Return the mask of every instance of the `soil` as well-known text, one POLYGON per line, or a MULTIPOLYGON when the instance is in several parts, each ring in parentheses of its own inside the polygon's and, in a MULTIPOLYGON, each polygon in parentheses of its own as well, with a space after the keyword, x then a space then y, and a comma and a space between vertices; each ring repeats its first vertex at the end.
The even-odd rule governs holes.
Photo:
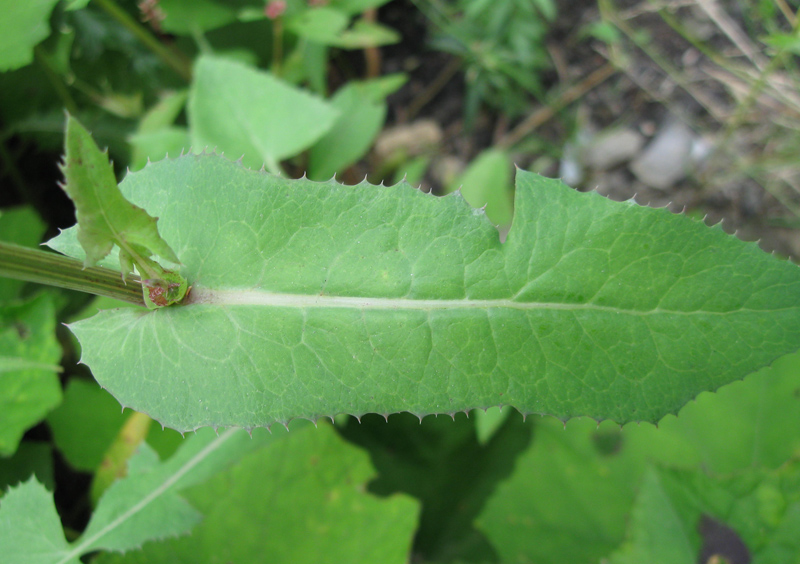
MULTIPOLYGON (((601 20, 597 2, 585 0, 558 1, 558 17, 547 34, 546 48, 554 65, 540 76, 547 94, 544 100, 531 99, 527 114, 511 119, 500 110, 484 107, 471 129, 465 127, 464 113, 465 79, 462 66, 448 79, 449 71, 460 62, 453 56, 429 47, 435 28, 410 1, 397 0, 380 9, 379 20, 403 34, 402 43, 382 48, 382 73, 405 71, 411 76, 409 82, 391 98, 387 126, 408 125, 424 119, 437 123, 443 136, 435 151, 434 161, 458 162, 463 167, 482 150, 501 142, 530 115, 564 101, 569 88, 585 83, 599 68, 610 67, 609 76, 587 86, 578 97, 526 132, 522 142, 511 147, 515 164, 555 178, 563 175, 559 166, 563 147, 589 129, 600 132, 623 127, 641 134, 647 144, 673 119, 684 123, 712 156, 700 161, 686 177, 663 190, 647 185, 631 172, 628 160, 606 170, 585 170, 581 182, 570 184, 581 190, 595 190, 617 201, 635 198, 638 203, 704 217, 709 225, 723 220, 723 228, 746 240, 758 240, 763 249, 800 259, 800 238, 795 230, 780 226, 797 218, 765 188, 777 182, 769 169, 756 174, 741 165, 747 163, 757 170, 759 162, 770 157, 767 144, 787 132, 776 125, 779 116, 796 121, 796 110, 766 96, 757 98, 734 131, 725 132, 729 121, 736 118, 737 104, 744 96, 730 69, 748 73, 755 68, 732 40, 695 2, 666 2, 663 18, 649 2, 616 1, 615 17, 639 36, 649 38, 638 46, 624 34, 614 47, 585 35, 588 24, 601 20), (705 54, 668 24, 667 17, 680 21, 688 38, 701 42, 713 56, 705 54), (527 148, 531 146, 555 148, 556 156, 527 148)), ((765 30, 752 30, 739 2, 720 2, 724 15, 750 38, 749 43, 763 50, 764 44, 752 38, 765 30)), ((424 180, 422 188, 437 191, 443 187, 434 163, 424 180)), ((784 187, 782 194, 784 201, 799 203, 798 193, 784 187)), ((374 161, 350 172, 359 180, 367 174, 374 161)))

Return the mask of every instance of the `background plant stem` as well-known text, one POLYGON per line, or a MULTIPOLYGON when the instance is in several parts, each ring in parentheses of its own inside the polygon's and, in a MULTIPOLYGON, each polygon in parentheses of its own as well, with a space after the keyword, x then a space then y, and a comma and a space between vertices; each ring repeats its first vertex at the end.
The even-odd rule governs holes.
POLYGON ((127 281, 122 280, 121 272, 101 267, 84 267, 81 261, 53 253, 19 246, 8 243, 0 243, 0 276, 80 291, 113 298, 144 307, 140 278, 136 276, 129 276, 127 281))
POLYGON ((128 30, 147 47, 157 55, 166 64, 178 73, 187 82, 191 82, 191 63, 180 54, 170 49, 154 37, 149 31, 122 9, 112 0, 94 0, 99 6, 128 30))

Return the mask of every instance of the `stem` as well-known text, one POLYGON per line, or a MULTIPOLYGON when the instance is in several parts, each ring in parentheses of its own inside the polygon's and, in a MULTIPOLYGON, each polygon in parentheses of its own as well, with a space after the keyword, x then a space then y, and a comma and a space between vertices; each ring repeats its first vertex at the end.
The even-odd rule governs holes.
POLYGON ((8 243, 0 242, 0 276, 80 291, 113 298, 144 307, 144 301, 140 281, 137 276, 131 276, 129 285, 123 280, 120 272, 102 267, 84 267, 81 261, 53 253, 19 246, 8 243))
POLYGON ((177 72, 186 82, 191 82, 191 67, 189 62, 180 54, 170 49, 159 41, 145 28, 136 21, 130 15, 115 4, 113 0, 95 0, 96 3, 112 17, 130 32, 163 61, 167 65, 177 72))
POLYGON ((281 69, 283 58, 283 24, 282 19, 279 17, 273 21, 273 26, 272 65, 271 72, 277 76, 281 76, 282 69, 281 69))
POLYGON ((48 79, 67 110, 74 115, 78 113, 78 108, 68 89, 59 73, 54 69, 48 54, 46 54, 39 44, 34 49, 35 59, 48 79))

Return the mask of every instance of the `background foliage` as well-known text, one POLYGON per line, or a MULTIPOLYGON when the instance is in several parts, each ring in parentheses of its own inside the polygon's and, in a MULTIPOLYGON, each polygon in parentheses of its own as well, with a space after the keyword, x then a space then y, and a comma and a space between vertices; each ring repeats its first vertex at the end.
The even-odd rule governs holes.
MULTIPOLYGON (((800 355, 787 355, 772 366, 697 399, 655 425, 523 417, 507 407, 419 419, 409 414, 336 418, 336 424, 293 422, 286 431, 202 430, 184 437, 137 413, 124 411, 80 363, 80 346, 63 326, 120 304, 0 278, 0 543, 9 562, 168 562, 178 555, 194 562, 244 561, 523 562, 707 562, 715 556, 729 562, 788 562, 800 556, 800 355)), ((69 203, 56 187, 65 108, 82 120, 113 157, 118 176, 169 156, 213 149, 252 168, 325 181, 335 173, 355 185, 367 170, 375 183, 407 175, 421 180, 434 161, 419 129, 411 142, 385 150, 384 124, 421 111, 426 93, 395 110, 390 102, 407 89, 408 71, 379 58, 409 43, 389 23, 396 12, 429 28, 431 55, 456 54, 443 74, 463 76, 459 122, 480 139, 471 165, 432 184, 441 195, 457 189, 507 234, 513 212, 512 161, 553 156, 552 147, 535 136, 481 134, 485 115, 501 115, 523 127, 537 99, 567 124, 581 121, 554 74, 550 38, 557 34, 558 4, 542 1, 389 3, 378 0, 285 1, 281 2, 160 0, 147 2, 3 0, 0 24, 0 181, 3 185, 0 239, 34 247, 74 222, 69 203)), ((766 0, 737 13, 763 52, 765 72, 791 72, 797 24, 766 0)), ((600 2, 602 19, 586 23, 584 37, 600 38, 612 57, 623 53, 626 39, 647 49, 648 45, 613 4, 600 2)), ((770 159, 795 158, 788 127, 773 134, 770 159)), ((772 85, 763 74, 748 82, 755 109, 772 85)), ((764 164, 747 161, 749 174, 762 174, 764 164)), ((742 344, 731 335, 722 341, 733 350, 742 344)), ((744 128, 744 109, 729 123, 744 128)))

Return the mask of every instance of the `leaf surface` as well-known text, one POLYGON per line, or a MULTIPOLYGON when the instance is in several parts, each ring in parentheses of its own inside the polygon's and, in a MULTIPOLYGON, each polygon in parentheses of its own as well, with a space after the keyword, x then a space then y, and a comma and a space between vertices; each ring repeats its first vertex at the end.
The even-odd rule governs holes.
POLYGON ((775 470, 751 469, 728 476, 711 476, 701 471, 674 470, 655 467, 646 471, 633 508, 626 542, 607 560, 614 564, 630 564, 642 562, 656 562, 673 563, 714 561, 767 563, 796 562, 800 554, 800 538, 797 533, 800 522, 800 465, 796 459, 775 470))
POLYGON ((66 180, 64 189, 75 204, 78 223, 78 239, 86 253, 84 264, 91 267, 109 254, 115 244, 120 248, 120 260, 125 274, 129 273, 133 264, 140 265, 144 260, 155 254, 176 264, 179 260, 159 234, 156 224, 157 220, 142 209, 132 204, 123 197, 118 188, 112 167, 106 154, 100 151, 89 133, 77 120, 68 115, 66 130, 66 154, 63 169, 66 180))
POLYGON ((197 61, 187 109, 193 146, 198 151, 208 148, 224 152, 235 159, 240 157, 247 166, 257 169, 266 164, 268 170, 277 171, 279 161, 309 148, 330 129, 339 113, 325 101, 296 88, 270 74, 231 60, 218 57, 202 56, 197 61))
POLYGON ((374 473, 366 453, 342 440, 330 425, 325 424, 316 429, 311 426, 290 433, 280 444, 254 452, 228 471, 187 492, 187 499, 204 514, 204 519, 191 536, 147 545, 140 551, 121 556, 108 554, 99 562, 163 564, 179 561, 206 564, 229 562, 284 562, 317 564, 349 562, 407 563, 417 515, 417 504, 408 497, 397 495, 382 499, 365 492, 367 484, 374 473))
POLYGON ((341 113, 332 128, 309 150, 309 167, 308 176, 315 180, 328 180, 338 171, 343 170, 363 156, 368 150, 384 123, 386 112, 385 96, 401 86, 405 79, 402 75, 392 75, 380 79, 362 82, 351 82, 336 92, 329 102, 341 113))
MULTIPOLYGON (((53 441, 63 457, 75 469, 92 473, 97 470, 107 450, 122 427, 130 412, 121 412, 118 402, 106 391, 101 388, 92 380, 69 379, 64 395, 64 401, 46 417, 53 437, 53 441), (85 406, 91 406, 90 410, 85 406)), ((148 443, 164 458, 173 452, 182 439, 179 434, 170 429, 162 430, 160 426, 152 425, 148 437, 148 443)))
MULTIPOLYGON (((574 419, 565 426, 555 419, 528 419, 534 426, 534 442, 518 460, 511 478, 499 486, 476 522, 501 556, 501 561, 530 561, 546 564, 597 562, 623 540, 626 528, 629 543, 619 552, 633 562, 667 562, 663 554, 656 556, 659 543, 686 551, 687 541, 696 552, 699 546, 698 535, 685 536, 696 530, 695 520, 700 510, 686 511, 664 493, 662 481, 650 464, 686 470, 686 477, 699 473, 726 476, 756 471, 752 486, 764 492, 764 508, 773 500, 770 471, 786 466, 800 450, 799 398, 795 392, 800 388, 800 353, 781 358, 771 367, 720 389, 716 394, 705 393, 682 409, 678 417, 668 416, 656 426, 630 423, 621 429, 607 422, 600 425, 586 419, 574 419)), ((788 513, 770 517, 769 529, 797 532, 796 517, 788 513)), ((750 496, 746 490, 724 498, 733 501, 750 496)), ((752 546, 758 546, 757 535, 751 534, 752 546)), ((716 517, 725 519, 730 515, 723 510, 716 517)), ((708 506, 701 510, 710 512, 721 508, 708 506)), ((746 523, 746 508, 738 523, 746 523)))
MULTIPOLYGON (((10 242, 27 247, 35 247, 41 242, 46 226, 33 208, 25 207, 14 209, 5 209, 0 214, 0 241, 10 242)), ((0 301, 10 300, 17 297, 25 282, 14 279, 0 277, 0 301)))
MULTIPOLYGON (((11 490, 0 501, 0 539, 3 550, 4 561, 10 564, 46 564, 58 562, 69 549, 52 496, 38 480, 32 479, 11 490)), ((80 564, 77 557, 60 560, 64 564, 80 564)))
POLYGON ((0 307, 0 456, 7 456, 15 451, 24 432, 40 420, 61 401, 61 387, 56 373, 61 355, 61 349, 55 335, 55 309, 50 295, 44 293, 28 301, 0 307))
MULTIPOLYGON (((556 564, 566 562, 578 564, 596 563, 623 541, 627 517, 634 498, 636 484, 641 474, 641 455, 624 449, 609 456, 601 455, 596 441, 597 423, 586 419, 574 419, 565 427, 557 420, 536 418, 529 422, 533 427, 533 440, 530 448, 517 459, 512 476, 500 485, 476 520, 478 529, 483 531, 498 553, 501 562, 535 562, 539 564, 556 564)), ((604 431, 612 425, 602 425, 604 431)))
POLYGON ((0 20, 0 72, 12 70, 26 65, 33 61, 33 48, 50 34, 48 20, 51 12, 58 0, 30 0, 23 2, 5 2, 3 6, 3 16, 0 20))
POLYGON ((185 534, 200 520, 200 514, 179 495, 179 491, 203 482, 229 466, 251 450, 268 445, 278 438, 278 434, 271 435, 264 432, 250 436, 242 430, 229 430, 218 436, 208 428, 189 438, 169 460, 161 463, 154 451, 146 444, 141 444, 138 453, 128 461, 128 476, 115 482, 101 498, 83 534, 73 544, 67 544, 50 494, 34 481, 27 482, 4 497, 0 506, 0 543, 8 564, 76 564, 80 556, 98 550, 126 551, 139 547, 146 541, 185 534))
MULTIPOLYGON (((504 244, 490 221, 456 194, 439 199, 403 185, 384 187, 288 180, 247 170, 216 156, 190 156, 154 164, 124 179, 122 191, 161 218, 161 232, 182 258, 182 273, 194 287, 187 305, 150 313, 140 310, 106 311, 71 326, 83 346, 83 361, 121 402, 181 431, 205 425, 254 427, 298 417, 314 419, 339 413, 448 412, 504 404, 526 413, 549 413, 565 419, 581 415, 620 422, 661 419, 699 394, 745 376, 800 345, 800 270, 722 232, 669 212, 575 192, 558 182, 518 171, 514 221, 504 244)), ((54 244, 69 253, 68 239, 54 244)))
POLYGON ((505 228, 511 224, 513 213, 513 186, 511 173, 513 166, 510 156, 502 150, 496 149, 489 149, 478 155, 465 171, 447 188, 448 193, 459 189, 463 197, 474 207, 480 208, 485 206, 487 217, 497 225, 505 228))

